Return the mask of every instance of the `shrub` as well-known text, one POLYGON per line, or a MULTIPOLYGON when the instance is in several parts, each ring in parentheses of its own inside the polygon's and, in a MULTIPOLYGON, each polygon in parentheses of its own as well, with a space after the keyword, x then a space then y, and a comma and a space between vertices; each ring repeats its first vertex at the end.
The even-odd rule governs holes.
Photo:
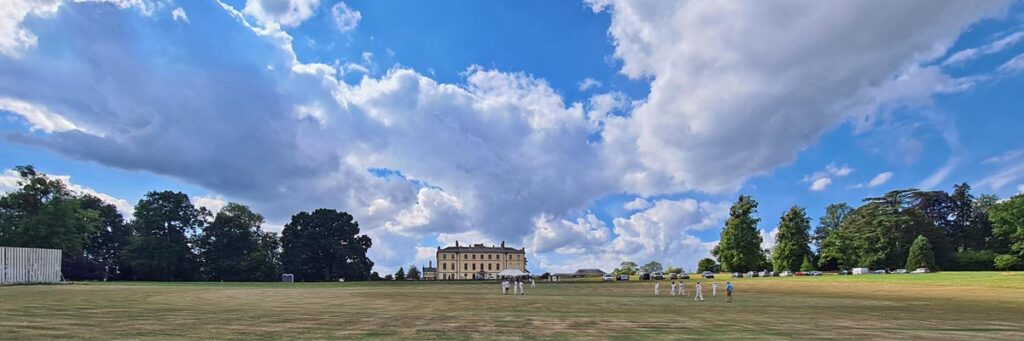
POLYGON ((988 271, 993 270, 994 262, 997 255, 992 251, 988 250, 978 251, 969 250, 965 251, 959 252, 954 255, 955 260, 954 265, 954 270, 965 271, 988 271))
POLYGON ((906 269, 924 268, 935 269, 935 258, 933 249, 927 238, 920 234, 914 241, 909 252, 906 264, 906 269))
POLYGON ((1004 255, 997 255, 994 260, 994 267, 999 270, 1018 270, 1022 268, 1022 264, 1021 260, 1017 257, 1013 255, 1004 255))

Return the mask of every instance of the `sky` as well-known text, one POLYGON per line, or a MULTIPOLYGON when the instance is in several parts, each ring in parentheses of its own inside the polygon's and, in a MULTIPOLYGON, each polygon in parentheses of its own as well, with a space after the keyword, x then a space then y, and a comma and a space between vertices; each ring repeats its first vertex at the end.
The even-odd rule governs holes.
MULTIPOLYGON (((440 245, 479 243, 525 247, 531 272, 563 272, 594 267, 609 271, 623 261, 657 261, 692 271, 717 243, 731 204, 741 194, 755 197, 765 247, 770 247, 780 215, 794 205, 805 208, 814 226, 830 202, 858 206, 862 199, 902 188, 950 190, 955 183, 970 182, 975 195, 994 194, 1006 198, 1024 191, 1024 3, 1017 1, 783 1, 769 2, 588 0, 584 1, 176 0, 7 0, 0 11, 0 168, 28 165, 65 180, 76 191, 97 194, 127 215, 148 190, 185 191, 196 204, 216 211, 229 201, 248 205, 265 216, 267 230, 279 232, 294 213, 325 207, 351 212, 374 243, 369 255, 380 273, 429 262, 440 245)), ((17 176, 9 170, 0 176, 0 191, 14 190, 17 176)))

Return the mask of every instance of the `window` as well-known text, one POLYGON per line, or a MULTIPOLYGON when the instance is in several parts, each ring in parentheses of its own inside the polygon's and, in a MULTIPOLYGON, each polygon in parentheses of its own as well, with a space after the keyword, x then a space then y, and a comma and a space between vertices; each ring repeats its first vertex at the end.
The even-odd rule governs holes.
POLYGON ((488 257, 488 259, 492 259, 492 255, 489 254, 488 257))
POLYGON ((475 272, 476 268, 476 264, 474 264, 476 263, 472 264, 472 268, 475 272))
POLYGON ((464 255, 464 259, 468 259, 468 255, 464 254, 463 257, 464 255))
POLYGON ((442 266, 443 270, 447 270, 447 263, 443 263, 442 266))
POLYGON ((442 254, 442 258, 445 259, 447 259, 447 254, 442 254))
POLYGON ((472 256, 472 259, 476 260, 474 259, 476 259, 476 255, 474 253, 472 256))
POLYGON ((489 263, 488 266, 488 270, 492 270, 492 264, 489 263))

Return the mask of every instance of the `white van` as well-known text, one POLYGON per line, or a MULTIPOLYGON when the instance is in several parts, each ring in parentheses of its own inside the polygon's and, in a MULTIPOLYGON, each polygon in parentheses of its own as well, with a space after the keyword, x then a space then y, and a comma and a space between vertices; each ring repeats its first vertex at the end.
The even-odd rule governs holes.
POLYGON ((869 274, 872 272, 867 268, 853 268, 852 270, 852 274, 854 275, 858 275, 869 274))

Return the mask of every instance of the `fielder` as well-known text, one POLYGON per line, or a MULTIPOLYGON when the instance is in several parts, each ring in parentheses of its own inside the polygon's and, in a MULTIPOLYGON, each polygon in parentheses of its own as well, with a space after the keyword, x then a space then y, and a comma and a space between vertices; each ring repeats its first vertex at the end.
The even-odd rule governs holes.
POLYGON ((660 295, 660 282, 656 282, 654 286, 654 294, 657 295, 655 296, 660 295))
POLYGON ((675 296, 677 291, 677 286, 675 281, 672 281, 671 284, 671 291, 670 295, 673 296, 675 296))
POLYGON ((532 277, 530 278, 531 282, 531 289, 536 287, 535 281, 532 277))
POLYGON ((678 292, 680 296, 684 297, 688 294, 686 294, 685 282, 681 281, 680 282, 678 285, 678 292))
POLYGON ((697 281, 696 285, 695 286, 695 301, 704 301, 702 294, 702 286, 701 281, 697 281))
POLYGON ((717 281, 714 281, 712 285, 712 293, 713 297, 717 296, 717 288, 718 286, 717 281))

